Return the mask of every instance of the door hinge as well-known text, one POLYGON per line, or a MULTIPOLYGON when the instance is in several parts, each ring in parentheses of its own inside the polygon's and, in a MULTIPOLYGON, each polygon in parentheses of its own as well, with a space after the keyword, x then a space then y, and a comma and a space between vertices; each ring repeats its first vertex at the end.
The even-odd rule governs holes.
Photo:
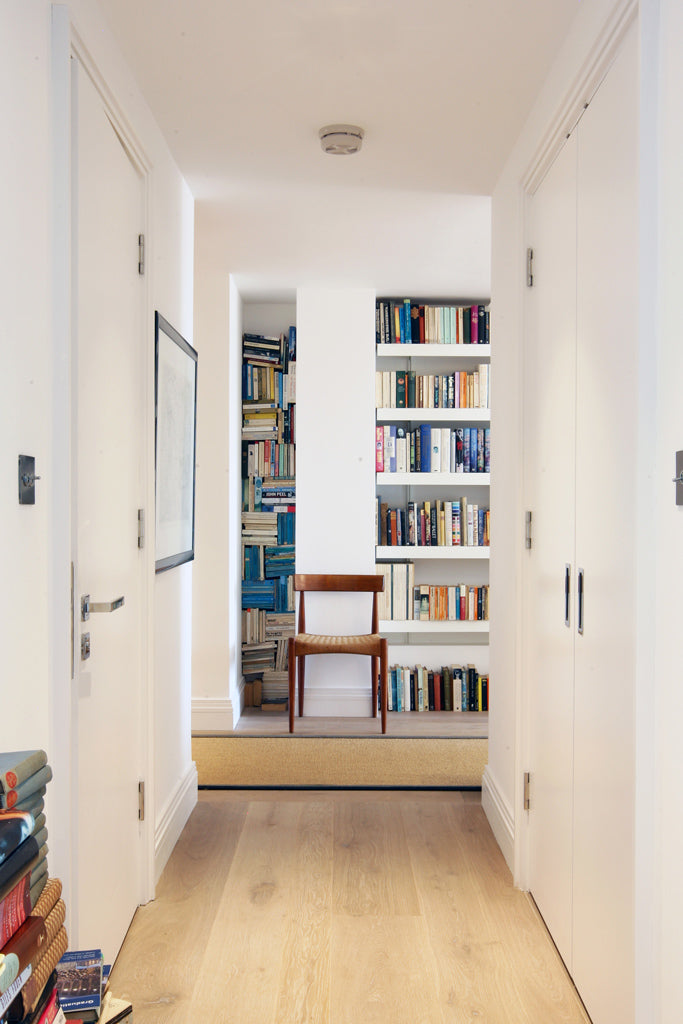
POLYGON ((533 262, 534 254, 533 249, 529 247, 526 252, 526 282, 528 287, 533 287, 533 262))
POLYGON ((524 810, 530 810, 530 772, 524 772, 524 810))
POLYGON ((138 549, 143 549, 145 544, 145 513, 144 509, 137 509, 137 525, 138 529, 137 536, 137 543, 138 549))
POLYGON ((139 275, 144 275, 145 271, 145 238, 144 234, 138 234, 138 271, 139 275))
POLYGON ((145 821, 145 784, 144 780, 139 780, 138 785, 138 817, 140 821, 145 821))
POLYGON ((531 549, 532 545, 532 513, 530 509, 525 512, 525 545, 526 549, 531 549))

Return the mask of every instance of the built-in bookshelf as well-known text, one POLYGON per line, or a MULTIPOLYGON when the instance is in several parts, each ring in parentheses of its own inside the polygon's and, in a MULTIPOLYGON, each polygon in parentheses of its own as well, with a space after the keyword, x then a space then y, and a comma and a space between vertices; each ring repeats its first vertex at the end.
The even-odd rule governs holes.
POLYGON ((242 670, 245 683, 245 706, 280 707, 287 700, 287 643, 294 630, 294 595, 292 583, 295 561, 296 462, 295 453, 296 415, 296 328, 292 326, 277 337, 245 332, 242 341, 242 480, 241 546, 242 610, 242 670))
POLYGON ((375 446, 376 490, 376 568, 386 579, 380 614, 380 631, 390 640, 391 710, 487 711, 489 695, 488 663, 490 523, 489 493, 491 468, 489 311, 487 306, 416 302, 408 299, 379 299, 376 304, 375 446), (421 656, 417 665, 409 659, 412 650, 421 656))

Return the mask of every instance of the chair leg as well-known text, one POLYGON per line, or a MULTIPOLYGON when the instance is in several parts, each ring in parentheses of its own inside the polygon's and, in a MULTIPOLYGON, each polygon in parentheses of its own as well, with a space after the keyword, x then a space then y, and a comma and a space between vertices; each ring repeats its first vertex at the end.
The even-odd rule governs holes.
POLYGON ((372 694, 372 717, 377 717, 378 693, 379 658, 373 655, 371 658, 371 672, 372 694))
POLYGON ((294 713, 295 691, 296 669, 296 651, 294 638, 290 637, 288 643, 288 674, 289 696, 289 730, 291 734, 294 730, 294 713))
POLYGON ((305 656, 301 655, 298 659, 298 691, 299 717, 303 717, 304 701, 305 664, 305 656))
POLYGON ((388 642, 386 638, 382 638, 380 644, 380 683, 381 705, 381 730, 383 734, 386 733, 387 717, 388 677, 388 642))

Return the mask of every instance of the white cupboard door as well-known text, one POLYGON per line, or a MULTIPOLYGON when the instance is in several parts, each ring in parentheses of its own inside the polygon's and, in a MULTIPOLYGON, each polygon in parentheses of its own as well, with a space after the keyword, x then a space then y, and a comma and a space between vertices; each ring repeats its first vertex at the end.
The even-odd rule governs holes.
POLYGON ((140 766, 143 665, 142 646, 142 556, 137 546, 136 510, 142 506, 144 441, 143 388, 143 285, 137 269, 137 240, 143 216, 143 182, 112 126, 100 96, 84 69, 74 60, 74 166, 76 170, 74 244, 76 299, 75 303, 74 456, 75 499, 74 556, 76 575, 76 620, 79 636, 90 634, 90 658, 81 661, 77 650, 77 748, 75 761, 77 796, 77 843, 74 866, 76 935, 69 937, 82 948, 102 947, 106 961, 114 960, 139 901, 142 848, 137 796, 140 766), (124 604, 112 611, 94 610, 87 621, 81 621, 81 597, 87 594, 96 605, 124 597, 124 604))
POLYGON ((526 555, 525 594, 525 671, 532 682, 529 708, 532 811, 529 817, 529 874, 531 891, 564 960, 571 968, 572 812, 573 751, 572 734, 574 688, 573 609, 565 599, 565 574, 569 573, 568 586, 574 585, 574 470, 576 309, 576 140, 571 136, 528 205, 528 245, 532 246, 534 283, 528 294, 524 366, 524 452, 526 507, 532 512, 532 546, 526 555))
POLYGON ((634 927, 634 784, 635 549, 646 538, 636 537, 637 373, 638 293, 638 156, 637 35, 634 29, 578 126, 578 151, 577 498, 577 564, 585 569, 584 632, 576 637, 574 865, 574 978, 595 1024, 628 1024, 634 1017, 633 961, 634 927))

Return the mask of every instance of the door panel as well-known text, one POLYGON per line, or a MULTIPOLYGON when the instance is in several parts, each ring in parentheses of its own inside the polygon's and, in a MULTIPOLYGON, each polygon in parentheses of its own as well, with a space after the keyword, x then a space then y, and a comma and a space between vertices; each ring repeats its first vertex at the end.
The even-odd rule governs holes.
POLYGON ((634 30, 580 123, 578 135, 578 301, 577 394, 577 563, 585 567, 585 629, 576 639, 574 912, 575 922, 574 978, 596 1024, 628 1024, 634 1017, 633 961, 634 807, 634 726, 636 487, 635 463, 637 448, 638 211, 637 38, 634 30))
POLYGON ((570 138, 528 206, 528 242, 534 250, 534 287, 528 292, 528 318, 525 342, 524 438, 527 506, 532 512, 533 545, 527 556, 526 596, 527 604, 527 669, 535 684, 530 709, 531 769, 533 810, 529 819, 530 873, 532 893, 566 963, 571 966, 571 851, 573 760, 572 734, 574 670, 572 609, 569 627, 565 626, 564 582, 565 566, 570 563, 573 583, 574 539, 574 470, 576 312, 576 139, 570 138))
POLYGON ((137 546, 136 516, 143 494, 142 460, 144 449, 142 317, 144 297, 136 263, 136 245, 143 215, 143 183, 112 127, 99 94, 84 69, 74 59, 74 165, 76 169, 75 279, 76 287, 75 399, 77 408, 74 435, 76 613, 79 634, 90 633, 91 657, 77 663, 78 706, 77 797, 78 840, 75 871, 77 891, 77 934, 73 937, 81 948, 102 947, 108 961, 116 955, 139 900, 142 844, 137 812, 137 788, 140 775, 142 675, 141 596, 141 556, 137 546), (124 606, 110 612, 94 612, 87 622, 80 621, 80 598, 87 593, 96 604, 124 596, 124 606))

